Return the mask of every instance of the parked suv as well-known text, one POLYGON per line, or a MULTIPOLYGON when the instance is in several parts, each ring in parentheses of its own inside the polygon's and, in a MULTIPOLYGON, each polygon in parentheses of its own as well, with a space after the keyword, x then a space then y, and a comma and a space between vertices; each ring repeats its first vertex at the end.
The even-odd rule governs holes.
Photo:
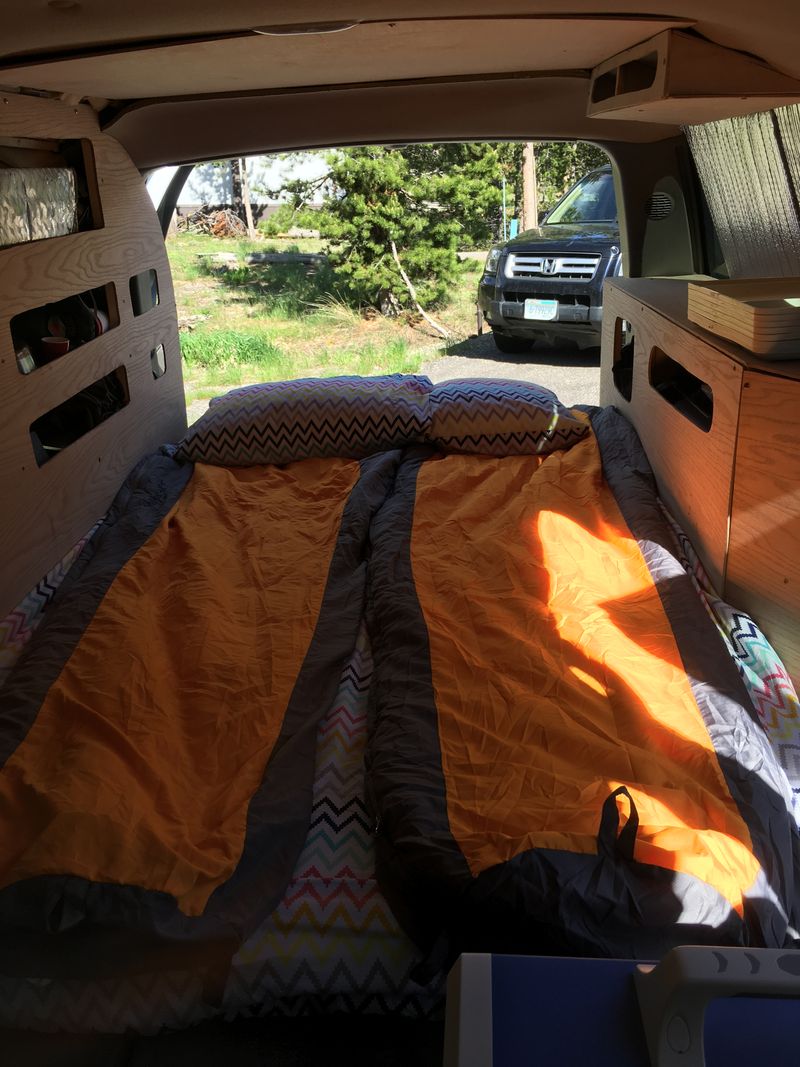
POLYGON ((504 244, 491 248, 477 294, 479 314, 491 328, 497 348, 503 353, 521 353, 529 350, 538 338, 568 337, 575 339, 582 348, 599 344, 602 313, 602 289, 605 278, 621 273, 620 239, 611 166, 606 165, 588 173, 549 211, 538 228, 528 230, 504 244))

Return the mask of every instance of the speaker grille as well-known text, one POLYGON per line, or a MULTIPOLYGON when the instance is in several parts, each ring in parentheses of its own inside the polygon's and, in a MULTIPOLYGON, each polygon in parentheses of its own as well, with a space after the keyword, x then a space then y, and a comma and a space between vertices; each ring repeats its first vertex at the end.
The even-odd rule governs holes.
POLYGON ((648 200, 647 213, 648 220, 660 220, 667 217, 673 212, 675 205, 673 199, 669 194, 662 192, 654 192, 648 200))

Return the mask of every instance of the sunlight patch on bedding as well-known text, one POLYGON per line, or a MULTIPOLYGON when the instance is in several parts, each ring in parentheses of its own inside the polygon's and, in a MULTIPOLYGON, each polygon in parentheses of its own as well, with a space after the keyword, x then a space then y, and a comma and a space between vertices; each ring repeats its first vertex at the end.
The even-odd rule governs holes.
POLYGON ((693 810, 688 798, 675 796, 677 803, 669 804, 655 794, 655 790, 611 780, 607 783, 610 793, 625 784, 633 799, 639 818, 634 854, 636 861, 686 873, 698 878, 717 889, 733 906, 739 915, 743 915, 744 897, 753 887, 761 872, 760 865, 748 847, 730 834, 708 827, 697 827, 706 813, 693 810), (679 804, 685 811, 678 810, 679 804))
POLYGON ((651 717, 670 731, 710 752, 714 749, 696 707, 675 641, 664 616, 660 600, 638 545, 628 533, 605 524, 601 538, 566 515, 544 510, 538 517, 538 538, 548 574, 560 576, 551 589, 548 605, 560 636, 597 664, 601 673, 594 684, 612 688, 615 675, 630 688, 651 717), (580 589, 580 601, 576 600, 573 589, 580 589))
POLYGON ((602 696, 607 695, 607 689, 598 679, 594 677, 588 672, 572 664, 568 669, 578 680, 602 696))

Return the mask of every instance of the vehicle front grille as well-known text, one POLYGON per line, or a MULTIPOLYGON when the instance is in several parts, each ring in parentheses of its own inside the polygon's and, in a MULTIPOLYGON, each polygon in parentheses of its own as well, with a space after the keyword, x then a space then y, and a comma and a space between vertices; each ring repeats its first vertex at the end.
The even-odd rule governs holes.
POLYGON ((548 292, 504 290, 503 299, 507 302, 524 303, 525 299, 556 300, 562 305, 570 305, 591 307, 591 298, 587 296, 581 296, 550 291, 548 292))
POLYGON ((601 257, 597 255, 560 255, 544 256, 539 254, 511 253, 507 259, 505 271, 507 278, 523 278, 542 277, 581 281, 588 281, 592 279, 597 269, 601 257))

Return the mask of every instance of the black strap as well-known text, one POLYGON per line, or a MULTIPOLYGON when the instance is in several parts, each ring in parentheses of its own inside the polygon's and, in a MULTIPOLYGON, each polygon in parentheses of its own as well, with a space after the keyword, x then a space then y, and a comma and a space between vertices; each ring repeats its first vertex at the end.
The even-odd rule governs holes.
POLYGON ((638 813, 634 802, 627 788, 622 785, 609 795, 603 805, 598 836, 598 853, 608 858, 620 858, 633 861, 634 857, 634 847, 639 824, 638 813), (621 795, 627 796, 630 808, 629 818, 619 833, 619 811, 615 799, 621 795))

